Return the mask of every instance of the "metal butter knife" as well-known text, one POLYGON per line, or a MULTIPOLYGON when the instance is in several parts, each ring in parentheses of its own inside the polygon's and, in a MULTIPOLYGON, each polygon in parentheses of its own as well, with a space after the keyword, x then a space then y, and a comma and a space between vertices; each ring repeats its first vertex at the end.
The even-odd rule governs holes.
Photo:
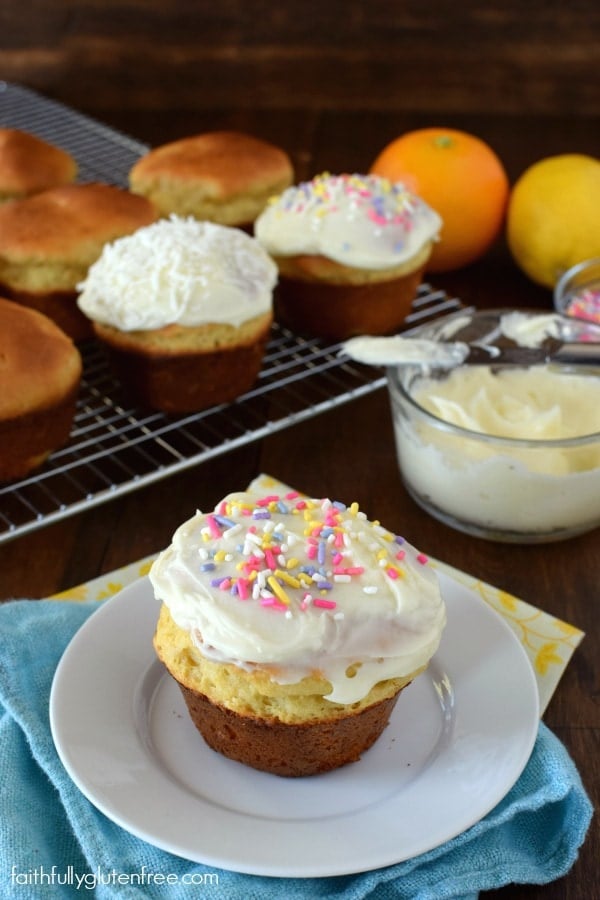
POLYGON ((472 365, 525 367, 535 365, 575 366, 600 370, 600 342, 565 342, 552 338, 546 339, 541 347, 508 346, 502 347, 491 344, 468 344, 461 342, 439 342, 426 339, 410 338, 395 335, 388 337, 363 336, 349 339, 342 344, 341 352, 358 362, 384 366, 414 365, 426 368, 448 369, 463 365, 472 365))

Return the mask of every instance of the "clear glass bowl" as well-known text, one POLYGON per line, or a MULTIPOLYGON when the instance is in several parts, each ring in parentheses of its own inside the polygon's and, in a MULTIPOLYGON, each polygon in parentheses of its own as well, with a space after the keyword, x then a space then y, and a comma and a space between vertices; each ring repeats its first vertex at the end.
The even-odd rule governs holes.
POLYGON ((567 270, 557 282, 554 292, 554 307, 561 314, 600 324, 600 258, 594 258, 580 263, 567 270))
MULTIPOLYGON (((415 366, 389 367, 387 373, 399 465, 406 488, 417 503, 430 514, 451 527, 475 536, 498 541, 526 543, 539 543, 565 539, 600 526, 600 431, 563 439, 501 437, 453 424, 425 408, 415 397, 423 391, 430 395, 448 375, 442 372, 427 373, 415 366)), ((515 310, 494 310, 487 312, 460 312, 419 329, 416 337, 501 344, 508 343, 499 333, 501 316, 515 310)), ((554 378, 569 379, 560 383, 562 400, 553 391, 553 401, 565 404, 583 399, 585 419, 585 393, 589 391, 592 404, 600 398, 600 376, 575 373, 571 370, 552 373, 554 378)), ((581 329, 589 330, 585 324, 557 317, 561 333, 570 340, 577 339, 581 329)), ((531 369, 520 369, 526 376, 522 383, 524 399, 534 386, 526 379, 531 369)), ((480 410, 488 410, 484 393, 478 400, 480 410)), ((595 338, 600 340, 600 328, 595 338)))

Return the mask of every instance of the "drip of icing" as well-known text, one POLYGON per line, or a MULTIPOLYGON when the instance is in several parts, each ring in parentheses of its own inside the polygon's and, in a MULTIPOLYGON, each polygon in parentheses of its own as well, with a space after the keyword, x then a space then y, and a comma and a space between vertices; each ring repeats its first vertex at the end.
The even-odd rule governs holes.
POLYGON ((256 237, 269 253, 276 257, 312 254, 324 256, 344 265, 368 269, 394 268, 414 256, 429 242, 437 239, 442 223, 438 214, 400 182, 395 183, 375 175, 334 175, 322 174, 312 180, 289 188, 271 202, 254 223, 256 237))
POLYGON ((255 496, 241 492, 227 496, 210 515, 198 513, 176 531, 171 544, 152 566, 150 577, 156 596, 167 605, 176 624, 188 632, 204 656, 217 661, 232 663, 246 670, 265 666, 276 683, 294 683, 317 671, 333 685, 328 700, 348 704, 362 699, 379 680, 406 676, 426 665, 437 648, 445 622, 445 610, 435 575, 423 554, 375 522, 369 522, 358 507, 289 495, 255 496))

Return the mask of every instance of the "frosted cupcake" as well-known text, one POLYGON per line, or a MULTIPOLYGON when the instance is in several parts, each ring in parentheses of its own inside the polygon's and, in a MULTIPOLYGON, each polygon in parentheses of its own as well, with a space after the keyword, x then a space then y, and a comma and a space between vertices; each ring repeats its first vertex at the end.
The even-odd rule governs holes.
POLYGON ((278 264, 280 284, 276 299, 276 315, 280 321, 297 331, 340 340, 359 334, 384 334, 399 329, 408 314, 442 223, 438 214, 403 185, 374 175, 333 175, 321 174, 311 181, 289 188, 271 202, 255 223, 255 236, 278 264))
POLYGON ((123 386, 139 403, 169 413, 193 412, 220 403, 229 402, 251 388, 259 373, 272 321, 272 292, 277 279, 277 268, 255 239, 238 229, 171 216, 107 246, 80 286, 79 307, 92 321, 95 334, 109 349, 114 366, 123 386))
POLYGON ((426 668, 437 648, 445 622, 445 610, 434 573, 423 554, 351 505, 287 494, 230 494, 209 514, 198 513, 176 531, 171 544, 151 567, 150 580, 162 605, 154 642, 158 656, 180 687, 192 719, 210 747, 228 757, 258 769, 289 777, 324 772, 357 760, 382 734, 401 691, 426 668))

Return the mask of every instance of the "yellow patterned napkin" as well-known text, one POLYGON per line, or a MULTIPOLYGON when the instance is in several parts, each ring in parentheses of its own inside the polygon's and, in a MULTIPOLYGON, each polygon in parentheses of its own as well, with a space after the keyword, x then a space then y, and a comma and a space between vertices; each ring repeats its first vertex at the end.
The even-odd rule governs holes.
MULTIPOLYGON (((478 595, 505 620, 522 644, 529 658, 537 680, 540 698, 540 713, 543 714, 572 655, 584 636, 584 632, 569 624, 556 618, 510 594, 430 557, 430 564, 478 595)), ((157 553, 141 560, 56 595, 50 599, 79 601, 88 600, 104 600, 116 594, 128 585, 147 574, 157 553)), ((270 476, 262 474, 249 485, 250 492, 268 490, 277 493, 289 491, 290 487, 270 476)))

